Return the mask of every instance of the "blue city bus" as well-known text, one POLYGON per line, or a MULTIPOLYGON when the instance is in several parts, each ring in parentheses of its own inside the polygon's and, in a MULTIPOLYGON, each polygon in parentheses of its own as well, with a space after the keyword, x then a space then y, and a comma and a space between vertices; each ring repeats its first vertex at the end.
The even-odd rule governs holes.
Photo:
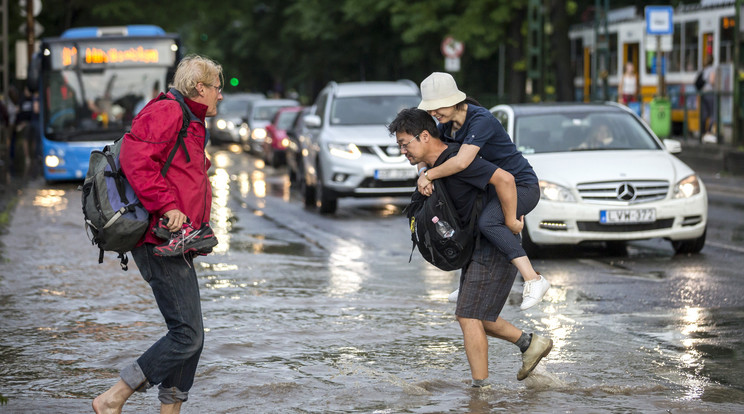
POLYGON ((39 120, 35 128, 40 137, 44 178, 48 181, 83 180, 87 172, 90 152, 111 143, 127 132, 137 111, 159 91, 165 91, 181 58, 181 45, 179 35, 166 33, 162 28, 150 25, 133 25, 118 27, 89 27, 69 29, 59 37, 42 39, 40 50, 32 60, 29 70, 29 88, 39 94, 39 120))

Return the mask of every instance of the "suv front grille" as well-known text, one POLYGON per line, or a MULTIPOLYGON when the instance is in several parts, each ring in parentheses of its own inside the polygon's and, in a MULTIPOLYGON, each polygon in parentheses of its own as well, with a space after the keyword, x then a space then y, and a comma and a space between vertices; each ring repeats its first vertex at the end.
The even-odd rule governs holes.
POLYGON ((371 177, 368 177, 361 182, 359 186, 361 188, 386 188, 407 187, 411 187, 412 193, 417 184, 417 179, 401 180, 378 180, 371 177))
POLYGON ((626 204, 633 204, 644 203, 653 201, 663 199, 667 196, 669 189, 669 182, 661 180, 629 180, 625 181, 598 182, 590 183, 582 183, 577 185, 577 189, 583 201, 600 203, 615 202, 626 204))

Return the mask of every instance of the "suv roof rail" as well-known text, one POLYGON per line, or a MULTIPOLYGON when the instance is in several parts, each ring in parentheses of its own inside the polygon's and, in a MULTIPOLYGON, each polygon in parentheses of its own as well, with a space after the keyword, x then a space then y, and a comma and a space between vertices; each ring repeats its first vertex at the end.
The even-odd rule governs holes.
POLYGON ((419 90, 419 86, 416 83, 409 79, 400 79, 396 82, 411 86, 413 88, 418 91, 419 90))

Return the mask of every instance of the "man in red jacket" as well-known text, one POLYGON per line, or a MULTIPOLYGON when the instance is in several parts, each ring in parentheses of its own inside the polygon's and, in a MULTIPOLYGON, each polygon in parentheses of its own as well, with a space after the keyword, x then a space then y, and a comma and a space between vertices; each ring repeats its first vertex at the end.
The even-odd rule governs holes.
POLYGON ((206 116, 216 116, 218 103, 222 98, 222 68, 215 61, 192 54, 181 61, 174 76, 172 87, 165 97, 159 96, 148 103, 133 121, 131 132, 125 135, 120 156, 122 169, 142 203, 151 215, 150 227, 132 254, 143 277, 151 286, 155 298, 169 331, 135 361, 123 368, 118 383, 94 399, 93 408, 96 413, 120 413, 125 402, 136 391, 144 391, 159 383, 160 413, 179 413, 182 402, 187 400, 203 345, 204 334, 198 282, 192 257, 212 250, 184 249, 184 240, 190 235, 199 238, 208 227, 212 194, 207 172, 211 164, 204 151, 209 138, 204 124, 206 116), (161 170, 177 140, 184 116, 190 117, 183 147, 179 145, 166 176, 161 176, 161 170), (161 218, 167 218, 166 231, 174 232, 171 240, 160 239, 153 230, 158 229, 161 218))

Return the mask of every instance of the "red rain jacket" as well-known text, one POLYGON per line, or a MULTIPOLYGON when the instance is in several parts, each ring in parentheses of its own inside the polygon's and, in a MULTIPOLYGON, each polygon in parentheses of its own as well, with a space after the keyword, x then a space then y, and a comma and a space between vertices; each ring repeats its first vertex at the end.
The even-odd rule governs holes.
POLYGON ((144 243, 161 244, 165 241, 156 237, 150 232, 166 211, 178 209, 188 216, 192 224, 196 228, 209 221, 212 196, 211 187, 207 172, 212 163, 207 159, 205 148, 207 139, 204 121, 207 110, 207 106, 182 97, 177 91, 171 90, 167 94, 168 99, 150 101, 133 120, 131 131, 125 135, 120 154, 120 162, 124 173, 144 207, 151 215, 148 230, 138 246, 144 243), (178 102, 171 100, 177 97, 182 99, 193 114, 184 140, 190 159, 189 163, 182 148, 178 149, 164 178, 161 174, 161 170, 176 142, 177 136, 182 126, 183 111, 178 102))

